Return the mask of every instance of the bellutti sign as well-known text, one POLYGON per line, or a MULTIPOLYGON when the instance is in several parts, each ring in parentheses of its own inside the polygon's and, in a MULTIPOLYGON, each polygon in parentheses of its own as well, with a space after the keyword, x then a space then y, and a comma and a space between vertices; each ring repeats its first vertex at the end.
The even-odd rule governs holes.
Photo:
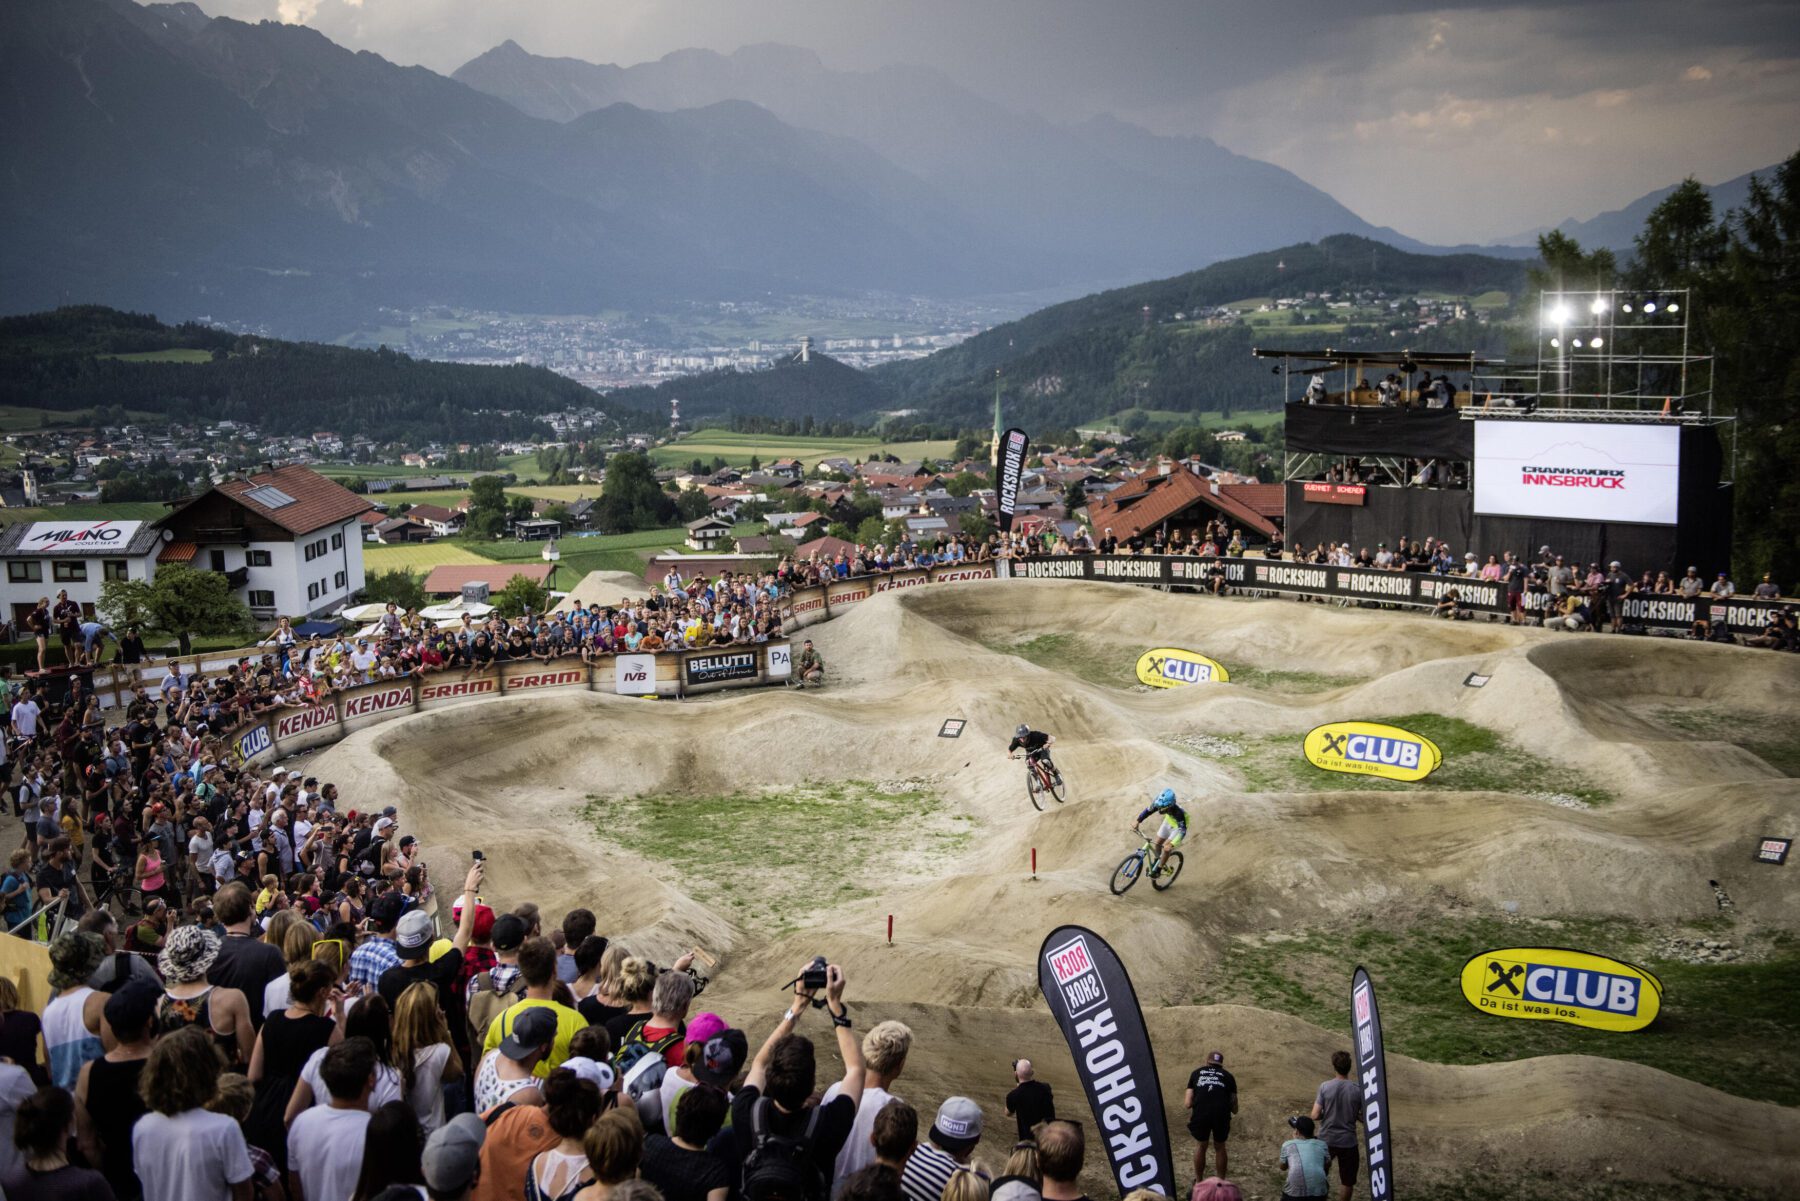
POLYGON ((32 524, 18 545, 20 552, 58 554, 89 554, 124 551, 143 523, 138 521, 118 522, 40 522, 32 524))
POLYGON ((757 674, 756 655, 752 652, 736 652, 702 656, 691 656, 685 662, 686 681, 688 685, 710 684, 723 681, 755 678, 757 674))
POLYGON ((1216 661, 1192 651, 1176 648, 1157 648, 1145 652, 1136 663, 1136 675, 1140 682, 1151 687, 1167 688, 1207 682, 1229 682, 1228 670, 1216 661))
POLYGON ((1303 739, 1303 753, 1309 763, 1324 770, 1353 774, 1373 775, 1402 782, 1416 782, 1429 776, 1442 762, 1442 751, 1430 740, 1400 728, 1370 722, 1337 722, 1315 727, 1303 739))
POLYGON ((1481 1012, 1508 1018, 1555 1021, 1596 1029, 1627 1032, 1646 1028, 1659 1013, 1662 989, 1659 979, 1645 969, 1605 956, 1561 948, 1513 948, 1488 951, 1469 959, 1459 975, 1464 998, 1481 1012))

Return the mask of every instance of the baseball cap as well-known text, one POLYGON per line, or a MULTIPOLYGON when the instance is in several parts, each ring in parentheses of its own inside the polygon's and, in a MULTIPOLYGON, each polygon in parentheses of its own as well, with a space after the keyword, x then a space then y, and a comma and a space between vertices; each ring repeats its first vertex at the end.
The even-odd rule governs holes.
POLYGON ((494 920, 492 930, 492 945, 496 951, 513 951, 518 949, 524 940, 527 928, 523 919, 511 913, 500 916, 494 920))
POLYGON ((385 816, 377 819, 373 825, 373 830, 378 835, 393 827, 394 823, 393 819, 385 816))
POLYGON ((1221 1065, 1224 1058, 1221 1051, 1215 1050, 1208 1055, 1208 1064, 1221 1065))
POLYGON ((1306 1115, 1295 1115, 1288 1118, 1286 1122, 1304 1138, 1313 1138, 1315 1128, 1313 1119, 1306 1115))
POLYGON ((727 1087, 748 1060, 748 1046, 746 1034, 741 1029, 727 1029, 720 1034, 707 1040, 703 1046, 701 1059, 691 1069, 696 1078, 702 1082, 722 1088, 727 1087))
POLYGON ((384 807, 382 812, 384 817, 393 818, 397 816, 397 806, 389 805, 384 807))
POLYGON ((728 1025, 719 1015, 705 1011, 687 1022, 685 1041, 704 1045, 707 1041, 724 1033, 728 1025))
POLYGON ((475 1178, 479 1164, 479 1156, 487 1128, 481 1118, 473 1114, 466 1113, 457 1115, 431 1134, 426 1141, 420 1160, 421 1172, 428 1188, 435 1193, 456 1195, 468 1188, 475 1178))
POLYGON ((966 1144, 976 1142, 982 1133, 983 1117, 980 1107, 973 1101, 965 1097, 954 1096, 945 1100, 940 1106, 930 1133, 933 1141, 942 1144, 966 1144))
POLYGON ((435 933, 431 917, 422 910, 414 909, 399 918, 395 931, 395 943, 402 950, 417 950, 428 946, 435 933))
MULTIPOLYGON (((472 937, 475 942, 490 942, 496 922, 494 910, 487 905, 477 901, 473 923, 472 937)), ((460 924, 463 906, 459 903, 452 907, 452 920, 460 924)))
POLYGON ((583 1056, 572 1056, 559 1066, 574 1072, 579 1078, 590 1081, 603 1093, 610 1091, 616 1079, 614 1069, 608 1064, 583 1056))
POLYGON ((383 932, 392 931, 400 920, 404 909, 404 899, 399 893, 389 892, 375 898, 368 907, 367 915, 376 930, 383 932))
POLYGON ((140 978, 132 978, 106 1000, 103 1013, 107 1024, 116 1031, 140 1031, 152 1016, 162 994, 156 985, 140 978))
POLYGON ((558 1019, 553 1011, 542 1006, 533 1006, 523 1010, 513 1020, 511 1030, 499 1043, 499 1052, 516 1061, 522 1061, 538 1048, 553 1041, 558 1031, 558 1019))

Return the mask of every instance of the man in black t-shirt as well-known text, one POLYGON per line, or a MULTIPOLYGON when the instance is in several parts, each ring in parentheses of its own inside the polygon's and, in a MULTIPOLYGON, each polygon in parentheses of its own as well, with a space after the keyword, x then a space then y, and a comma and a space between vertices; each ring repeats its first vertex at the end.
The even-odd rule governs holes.
POLYGON ((207 973, 207 979, 212 985, 240 989, 248 1001, 252 1026, 260 1031, 264 1019, 263 1000, 267 984, 287 972, 287 964, 281 949, 263 941, 255 925, 251 893, 244 883, 238 882, 229 887, 221 887, 214 899, 214 914, 226 931, 217 956, 207 973))
MULTIPOLYGON (((745 1166, 755 1148, 758 1121, 769 1135, 799 1139, 814 1115, 805 1106, 816 1085, 813 1043, 791 1030, 811 1007, 815 989, 806 989, 803 977, 796 981, 794 1000, 751 1062, 744 1087, 733 1096, 730 1109, 731 1151, 741 1194, 754 1197, 746 1179, 745 1166)), ((808 1193, 807 1201, 823 1201, 831 1195, 836 1157, 851 1133, 864 1086, 865 1068, 859 1043, 841 998, 845 981, 840 966, 827 967, 827 1007, 846 1072, 837 1097, 819 1107, 808 1150, 819 1175, 817 1198, 808 1193)))
POLYGON ((469 870, 460 902, 461 916, 451 947, 434 959, 430 956, 436 930, 432 918, 420 908, 405 912, 395 926, 394 944, 402 962, 385 970, 378 979, 377 992, 396 1010, 401 996, 413 983, 423 982, 433 984, 452 1036, 452 1042, 465 1064, 477 1062, 471 1056, 462 976, 466 950, 472 940, 477 910, 476 895, 483 877, 484 861, 475 861, 469 870))
POLYGON ((1020 724, 1006 750, 1010 758, 1017 758, 1021 749, 1025 752, 1029 761, 1042 762, 1054 779, 1060 781, 1060 775, 1050 758, 1049 748, 1055 741, 1055 737, 1044 732, 1032 730, 1028 725, 1020 724))
POLYGON ((1114 537, 1111 527, 1107 527, 1103 536, 1098 543, 1099 554, 1112 555, 1117 552, 1118 540, 1114 537))
POLYGON ((1224 1068, 1222 1052, 1215 1050, 1208 1055, 1206 1063, 1192 1072, 1187 1085, 1184 1102, 1189 1111, 1188 1129, 1195 1139, 1194 1166, 1196 1180, 1206 1179, 1205 1163, 1208 1141, 1216 1148, 1216 1174, 1222 1178, 1227 1176, 1227 1143, 1232 1117, 1238 1109, 1237 1085, 1231 1073, 1224 1068))
POLYGON ((1040 1123, 1055 1120, 1055 1108, 1051 1087, 1035 1079, 1033 1066, 1028 1059, 1018 1059, 1013 1065, 1017 1086, 1006 1095, 1005 1103, 1007 1115, 1014 1117, 1017 1123, 1018 1138, 1022 1141, 1034 1139, 1033 1129, 1040 1123))

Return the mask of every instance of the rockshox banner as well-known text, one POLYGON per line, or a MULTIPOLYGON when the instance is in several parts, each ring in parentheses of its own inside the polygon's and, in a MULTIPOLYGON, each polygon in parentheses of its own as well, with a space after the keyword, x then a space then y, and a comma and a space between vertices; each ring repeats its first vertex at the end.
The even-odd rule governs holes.
POLYGON ((1223 665, 1198 653, 1177 648, 1157 648, 1145 652, 1136 663, 1136 675, 1140 682, 1149 686, 1163 688, 1177 687, 1190 684, 1229 681, 1229 674, 1223 665))
MULTIPOLYGON (((1009 566, 1012 579, 1079 579, 1163 587, 1206 589, 1217 579, 1235 593, 1314 596, 1384 605, 1434 608, 1453 593, 1460 612, 1504 616, 1510 612, 1504 583, 1474 578, 1368 568, 1350 568, 1258 558, 1091 555, 1016 558, 1009 566)), ((1723 623, 1738 636, 1763 633, 1771 617, 1792 601, 1761 601, 1741 596, 1720 602, 1663 595, 1635 595, 1624 598, 1624 622, 1650 630, 1688 630, 1698 618, 1723 623)), ((1526 616, 1541 617, 1548 594, 1526 592, 1522 602, 1526 616)))
POLYGON ((1646 970, 1608 957, 1560 948, 1512 948, 1487 951, 1468 960, 1459 977, 1464 998, 1483 1013, 1510 1018, 1557 1021, 1595 1029, 1623 1032, 1639 1030, 1650 1024, 1659 1013, 1662 988, 1658 978, 1646 970))
POLYGON ((1040 988, 1070 1047, 1111 1170, 1121 1195, 1143 1187, 1174 1198, 1176 1183, 1157 1072, 1142 1013, 1127 974, 1116 954, 1099 936, 1080 926, 1062 926, 1052 931, 1042 943, 1038 966, 1040 988))
POLYGON ((1000 444, 998 470, 999 474, 998 485, 999 524, 1002 531, 1010 531, 1015 513, 1017 497, 1026 459, 1029 442, 1024 431, 1014 428, 1007 430, 1000 444))
POLYGON ((1391 1201, 1394 1196, 1391 1125, 1383 1040, 1379 1011, 1372 983, 1365 969, 1360 964, 1354 971, 1351 984, 1352 999, 1353 1037, 1357 1057, 1356 1068, 1363 1098, 1363 1123, 1365 1134, 1371 1201, 1391 1201))

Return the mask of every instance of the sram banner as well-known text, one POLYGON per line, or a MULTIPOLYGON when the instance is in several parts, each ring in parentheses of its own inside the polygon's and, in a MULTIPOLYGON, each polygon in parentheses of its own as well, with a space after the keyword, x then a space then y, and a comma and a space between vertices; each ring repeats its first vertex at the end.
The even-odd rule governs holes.
POLYGON ((1168 688, 1200 683, 1229 681, 1229 674, 1223 665, 1198 653, 1177 648, 1158 648, 1145 652, 1136 663, 1136 675, 1141 683, 1153 687, 1168 688))
POLYGON ((1442 753, 1435 743, 1424 737, 1396 727, 1377 723, 1352 721, 1323 724, 1308 732, 1303 741, 1303 753, 1309 763, 1324 770, 1353 774, 1373 775, 1402 782, 1416 782, 1429 776, 1442 763, 1442 753))
POLYGON ((1476 420, 1474 442, 1474 510, 1476 514, 1668 525, 1677 523, 1681 431, 1675 426, 1598 425, 1572 422, 1476 420))
POLYGON ((1067 1041, 1104 1146, 1108 1163, 1121 1195, 1141 1187, 1175 1197, 1175 1179, 1159 1082, 1143 1016, 1127 973, 1114 951, 1097 934, 1076 925, 1054 929, 1041 945, 1038 963, 1039 987, 1067 1041))
POLYGON ((1562 1022, 1596 1029, 1625 1032, 1642 1029, 1654 1020, 1660 1009, 1662 987, 1658 978, 1643 968, 1601 955, 1560 948, 1513 948, 1488 951, 1469 959, 1459 975, 1464 998, 1479 1011, 1501 1017, 1562 1022))

